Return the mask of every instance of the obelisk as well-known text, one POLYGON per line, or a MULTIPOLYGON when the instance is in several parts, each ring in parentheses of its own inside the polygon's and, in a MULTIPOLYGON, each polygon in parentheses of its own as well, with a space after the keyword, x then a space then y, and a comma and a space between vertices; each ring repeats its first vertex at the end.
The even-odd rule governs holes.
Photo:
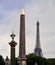
POLYGON ((15 35, 12 31, 12 34, 10 35, 12 39, 12 40, 9 44, 11 48, 11 61, 10 65, 16 65, 15 58, 15 47, 17 44, 14 40, 15 35))
POLYGON ((25 40, 25 13, 23 9, 22 8, 20 15, 20 33, 19 46, 19 55, 20 61, 20 65, 26 65, 26 52, 25 43, 26 45, 25 40))

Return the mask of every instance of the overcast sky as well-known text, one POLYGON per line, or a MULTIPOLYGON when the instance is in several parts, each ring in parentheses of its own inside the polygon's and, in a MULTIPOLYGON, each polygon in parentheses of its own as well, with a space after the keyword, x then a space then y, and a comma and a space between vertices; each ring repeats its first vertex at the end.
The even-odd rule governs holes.
POLYGON ((44 57, 49 58, 54 58, 55 56, 55 0, 0 0, 0 55, 1 55, 5 58, 7 56, 11 57, 10 56, 10 48, 9 43, 11 40, 10 35, 12 32, 13 29, 15 34, 16 34, 15 41, 17 42, 16 51, 16 58, 19 54, 19 34, 20 30, 19 32, 20 28, 20 11, 23 7, 25 11, 25 18, 26 22, 25 20, 26 26, 25 24, 26 28, 26 54, 33 53, 34 51, 35 46, 36 42, 36 27, 37 17, 38 17, 40 24, 40 42, 43 54, 44 57))

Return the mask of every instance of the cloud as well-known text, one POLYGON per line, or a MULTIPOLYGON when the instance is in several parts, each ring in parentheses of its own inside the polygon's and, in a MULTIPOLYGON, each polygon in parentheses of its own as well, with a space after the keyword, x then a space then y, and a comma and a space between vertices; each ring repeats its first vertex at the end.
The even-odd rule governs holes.
MULTIPOLYGON (((1 42, 0 47, 0 52, 1 50, 0 54, 3 55, 4 59, 6 56, 7 55, 9 55, 10 58, 10 52, 9 48, 10 50, 8 42, 12 41, 11 40, 10 35, 12 32, 13 29, 17 36, 15 39, 18 43, 18 39, 19 35, 18 36, 19 30, 18 32, 19 28, 19 14, 18 13, 19 11, 15 9, 13 10, 6 11, 8 10, 6 10, 2 7, 0 7, 0 12, 1 10, 0 14, 1 12, 0 23, 0 44, 1 42), (1 18, 2 16, 3 18, 1 18), (4 17, 3 16, 4 14, 4 17), (2 46, 3 46, 3 47, 2 48, 2 46)), ((18 54, 18 53, 17 52, 17 54, 18 54)))
POLYGON ((25 8, 25 4, 30 3, 31 0, 26 1, 28 0, 11 0, 13 1, 9 0, 0 0, 0 4, 3 5, 6 10, 9 10, 17 8, 20 9, 21 8, 25 8))
MULTIPOLYGON (((55 57, 55 55, 53 53, 55 52, 53 50, 55 45, 54 42, 55 42, 55 38, 54 39, 55 31, 54 28, 55 28, 55 22, 54 21, 55 21, 55 18, 54 17, 55 17, 55 13, 54 12, 55 12, 55 6, 53 5, 53 3, 51 3, 52 0, 50 1, 51 0, 45 1, 43 2, 43 0, 42 0, 42 2, 40 3, 40 1, 38 2, 38 4, 36 4, 37 1, 33 1, 33 3, 28 5, 28 4, 25 10, 26 10, 26 30, 28 35, 30 35, 31 36, 31 39, 34 38, 33 40, 36 40, 36 22, 37 22, 37 15, 39 17, 39 21, 40 21, 40 40, 42 41, 40 43, 41 43, 41 46, 43 51, 43 54, 45 57, 55 57), (46 54, 45 54, 45 51, 46 51, 46 54), (51 40, 53 41, 51 42, 51 40), (52 56, 52 54, 54 55, 52 56), (53 35, 54 32, 54 35, 53 35), (52 48, 50 49, 50 48, 52 48), (46 54, 48 54, 46 55, 46 54), (51 5, 51 6, 50 6, 51 5), (50 51, 51 51, 51 52, 50 51), (52 52, 53 51, 53 52, 52 52), (51 53, 51 54, 50 54, 51 53)), ((31 49, 29 49, 30 50, 30 52, 33 52, 34 49, 35 47, 35 44, 36 42, 34 41, 31 43, 31 45, 34 45, 31 49), (34 48, 33 47, 34 47, 34 48), (31 50, 32 49, 32 50, 31 50)), ((28 40, 33 41, 29 39, 28 40)), ((28 44, 28 43, 27 43, 28 44)), ((27 47, 28 48, 28 47, 27 47)))
MULTIPOLYGON (((36 1, 38 0, 33 1, 35 0, 30 0, 30 2, 29 3, 25 3, 25 11, 26 15, 25 13, 26 22, 25 20, 26 26, 26 52, 27 54, 35 52, 34 51, 34 50, 36 42, 36 28, 37 16, 38 16, 40 24, 40 40, 41 46, 43 53, 44 57, 55 57, 55 52, 53 50, 55 49, 54 45, 55 46, 54 42, 55 44, 55 35, 54 37, 55 33, 55 29, 54 31, 55 25, 55 21, 54 23, 55 19, 55 12, 54 14, 55 10, 55 4, 54 6, 53 2, 51 4, 51 1, 53 1, 55 0, 43 0, 45 1, 41 0, 43 1, 40 0, 36 1)), ((9 36, 11 33, 13 29, 16 35, 16 38, 15 39, 17 42, 18 43, 16 49, 16 56, 20 55, 19 54, 19 34, 20 30, 19 32, 20 28, 19 30, 20 26, 20 18, 19 20, 20 16, 20 13, 19 15, 20 10, 19 9, 15 7, 14 9, 8 9, 10 10, 5 9, 1 4, 0 9, 0 13, 1 11, 0 15, 1 13, 0 18, 0 41, 1 45, 0 43, 0 49, 1 53, 0 54, 3 55, 4 59, 6 56, 7 55, 9 55, 10 58, 10 47, 8 43, 10 40, 11 42, 11 38, 9 36), (6 50, 6 51, 3 50, 7 49, 6 50), (3 45, 3 49, 2 47, 3 45)))

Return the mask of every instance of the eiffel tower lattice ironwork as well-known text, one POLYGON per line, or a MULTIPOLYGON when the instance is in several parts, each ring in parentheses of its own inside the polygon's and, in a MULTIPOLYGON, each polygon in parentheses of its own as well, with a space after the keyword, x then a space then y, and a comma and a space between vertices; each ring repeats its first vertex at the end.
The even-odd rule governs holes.
POLYGON ((43 57, 42 50, 40 44, 40 40, 39 29, 39 21, 37 19, 37 30, 36 39, 36 43, 35 47, 34 52, 37 56, 43 57))

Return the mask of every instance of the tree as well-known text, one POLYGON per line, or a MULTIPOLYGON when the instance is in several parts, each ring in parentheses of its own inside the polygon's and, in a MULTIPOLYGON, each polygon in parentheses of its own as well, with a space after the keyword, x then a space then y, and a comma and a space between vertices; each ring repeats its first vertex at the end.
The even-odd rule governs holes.
POLYGON ((38 65, 47 65, 47 63, 46 58, 39 57, 32 53, 33 54, 30 54, 26 56, 27 58, 27 65, 35 65, 36 62, 38 65))
MULTIPOLYGON (((27 61, 27 65, 35 65, 37 62, 37 65, 55 65, 55 58, 45 59, 47 58, 37 56, 33 53, 32 53, 28 55, 26 55, 27 61)), ((18 57, 18 59, 19 59, 19 58, 18 57)), ((17 63, 17 65, 18 65, 18 64, 17 63)))
POLYGON ((0 54, 0 65, 5 65, 5 63, 3 58, 0 54))

